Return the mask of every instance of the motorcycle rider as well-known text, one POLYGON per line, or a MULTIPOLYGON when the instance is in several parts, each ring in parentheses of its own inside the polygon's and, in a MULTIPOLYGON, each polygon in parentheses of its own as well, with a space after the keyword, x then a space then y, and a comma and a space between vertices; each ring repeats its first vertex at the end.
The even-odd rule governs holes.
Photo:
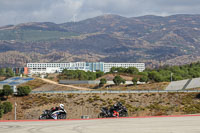
POLYGON ((51 108, 51 113, 52 111, 51 116, 52 118, 56 120, 59 113, 65 111, 64 108, 64 104, 61 104, 57 107, 51 108))
POLYGON ((114 104, 112 108, 111 106, 109 113, 110 111, 111 115, 118 117, 119 117, 119 112, 122 106, 121 102, 118 102, 114 104))

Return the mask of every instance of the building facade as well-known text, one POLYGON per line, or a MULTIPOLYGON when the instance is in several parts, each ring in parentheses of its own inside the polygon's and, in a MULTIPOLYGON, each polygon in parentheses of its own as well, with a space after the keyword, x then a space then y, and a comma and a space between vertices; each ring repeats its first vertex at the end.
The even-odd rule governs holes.
POLYGON ((42 74, 51 73, 62 72, 64 69, 73 70, 93 71, 92 72, 98 71, 109 72, 112 67, 121 67, 126 68, 131 67, 135 67, 141 72, 145 70, 145 64, 143 63, 113 63, 95 62, 72 62, 68 63, 28 63, 27 66, 29 75, 30 74, 42 74))

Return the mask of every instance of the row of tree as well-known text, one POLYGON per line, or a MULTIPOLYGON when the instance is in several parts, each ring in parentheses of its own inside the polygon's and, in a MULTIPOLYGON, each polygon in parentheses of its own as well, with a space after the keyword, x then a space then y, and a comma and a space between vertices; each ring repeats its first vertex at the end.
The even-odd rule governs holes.
POLYGON ((194 78, 200 77, 200 62, 196 62, 198 63, 187 64, 189 65, 175 66, 165 66, 161 68, 152 70, 146 70, 142 73, 147 76, 148 76, 148 79, 152 81, 159 82, 167 81, 168 82, 172 80, 175 81, 194 78))
MULTIPOLYGON (((200 62, 196 62, 198 63, 187 64, 189 65, 175 66, 165 66, 161 68, 155 69, 148 69, 143 72, 139 72, 137 68, 133 67, 126 68, 120 67, 112 67, 109 73, 116 73, 121 74, 123 73, 132 75, 134 77, 133 82, 135 83, 136 81, 145 82, 151 81, 152 82, 161 82, 165 81, 168 82, 172 80, 174 81, 186 79, 195 78, 200 77, 200 62)), ((65 69, 60 76, 60 79, 66 79, 85 80, 94 80, 104 75, 104 73, 100 71, 98 72, 87 72, 80 70, 67 70, 65 69)), ((116 80, 118 80, 120 79, 118 76, 116 80)))
POLYGON ((134 74, 138 74, 139 72, 139 70, 135 67, 130 67, 126 68, 120 67, 113 67, 110 69, 110 73, 123 73, 134 74))
MULTIPOLYGON (((119 75, 118 75, 114 77, 113 81, 115 85, 125 84, 126 80, 124 79, 119 75)), ((133 77, 132 81, 133 83, 133 85, 137 85, 137 83, 138 81, 143 82, 148 82, 148 81, 147 77, 143 76, 139 77, 141 78, 133 77)), ((99 87, 101 87, 108 82, 107 81, 105 78, 101 78, 103 79, 100 79, 99 87)))
POLYGON ((95 79, 100 77, 104 75, 104 72, 99 71, 97 72, 89 72, 91 71, 86 72, 82 70, 69 70, 65 69, 65 71, 64 69, 60 75, 59 74, 59 79, 67 79, 72 80, 70 79, 77 80, 95 80, 95 79))
POLYGON ((10 68, 0 68, 0 76, 9 77, 13 77, 14 75, 14 73, 12 69, 10 68))
MULTIPOLYGON (((0 119, 3 115, 4 114, 5 114, 12 111, 12 104, 9 102, 3 102, 3 103, 2 105, 0 100, 0 119)), ((0 90, 0 98, 3 99, 1 98, 5 99, 5 98, 7 99, 9 95, 13 95, 13 88, 12 90, 11 86, 7 85, 4 85, 2 90, 0 90)), ((28 95, 31 91, 31 88, 28 86, 20 86, 22 87, 18 87, 17 90, 17 96, 24 96, 28 95)))
MULTIPOLYGON (((28 86, 21 86, 17 88, 17 96, 24 96, 28 95, 31 91, 31 88, 28 86)), ((4 96, 8 97, 8 96, 13 94, 13 88, 12 90, 11 86, 7 85, 4 85, 2 90, 0 90, 0 96, 2 97, 6 97, 4 96)))
POLYGON ((179 66, 165 66, 160 68, 154 69, 147 69, 143 72, 139 72, 137 69, 138 68, 131 67, 127 68, 123 68, 119 67, 117 68, 115 67, 111 68, 110 72, 113 73, 128 73, 133 75, 133 77, 140 77, 136 79, 142 82, 149 82, 147 81, 156 82, 168 82, 172 80, 175 81, 187 79, 196 78, 200 77, 200 62, 196 62, 198 63, 193 63, 185 65, 179 66))

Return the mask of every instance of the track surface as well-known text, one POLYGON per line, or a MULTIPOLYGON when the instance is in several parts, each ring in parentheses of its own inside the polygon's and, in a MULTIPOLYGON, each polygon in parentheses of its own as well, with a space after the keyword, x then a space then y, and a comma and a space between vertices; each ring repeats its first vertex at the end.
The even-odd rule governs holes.
POLYGON ((13 122, 0 122, 0 133, 57 133, 61 132, 66 133, 200 133, 200 116, 189 116, 185 117, 166 117, 144 118, 136 118, 114 119, 108 119, 86 120, 79 120, 53 121, 35 121, 13 122))

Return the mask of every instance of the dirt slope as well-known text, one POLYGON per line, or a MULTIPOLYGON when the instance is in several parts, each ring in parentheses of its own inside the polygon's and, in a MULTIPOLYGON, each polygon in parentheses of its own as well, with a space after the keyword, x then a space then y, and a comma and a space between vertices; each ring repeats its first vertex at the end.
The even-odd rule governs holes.
MULTIPOLYGON (((69 119, 75 118, 79 118, 83 115, 88 115, 92 118, 96 118, 100 112, 100 108, 104 106, 112 106, 115 102, 120 101, 128 108, 129 116, 147 116, 168 115, 187 114, 191 114, 200 113, 200 101, 198 93, 152 93, 146 94, 147 93, 143 94, 34 94, 24 97, 11 97, 7 100, 10 101, 14 104, 15 100, 17 103, 17 119, 38 119, 39 115, 41 114, 43 110, 48 109, 54 106, 58 106, 62 102, 65 106, 66 111, 67 109, 69 119)), ((10 113, 4 115, 2 119, 6 120, 7 119, 14 119, 14 110, 10 113)))

